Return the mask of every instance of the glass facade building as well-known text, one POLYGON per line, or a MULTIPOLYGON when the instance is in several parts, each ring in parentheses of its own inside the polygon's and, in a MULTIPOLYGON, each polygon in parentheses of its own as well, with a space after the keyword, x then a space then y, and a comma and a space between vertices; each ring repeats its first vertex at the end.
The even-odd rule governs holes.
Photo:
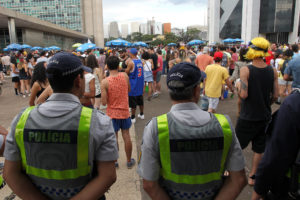
POLYGON ((220 37, 224 39, 227 38, 241 38, 241 34, 242 26, 241 28, 242 20, 243 0, 239 0, 237 4, 235 5, 233 5, 230 1, 232 0, 226 2, 225 6, 222 6, 222 2, 225 0, 220 0, 221 7, 220 10, 220 17, 222 20, 223 15, 229 15, 228 19, 226 20, 224 24, 221 24, 220 37), (232 11, 233 12, 229 13, 226 12, 230 12, 231 9, 232 11), (234 7, 234 8, 231 7, 235 6, 234 7))
POLYGON ((295 5, 295 0, 261 0, 260 19, 260 25, 259 29, 260 33, 264 33, 285 32, 292 32, 293 30, 294 19, 295 5))
POLYGON ((81 32, 83 31, 82 12, 81 8, 82 4, 81 0, 0 0, 0 6, 5 7, 24 14, 31 16, 36 17, 42 20, 48 21, 54 24, 56 24, 69 29, 81 32))

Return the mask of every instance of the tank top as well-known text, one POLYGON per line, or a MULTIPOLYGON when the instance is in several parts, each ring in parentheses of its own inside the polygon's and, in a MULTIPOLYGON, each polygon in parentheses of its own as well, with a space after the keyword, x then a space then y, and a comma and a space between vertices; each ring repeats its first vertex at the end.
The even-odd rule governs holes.
POLYGON ((128 91, 128 85, 126 80, 123 74, 119 72, 118 76, 114 76, 114 77, 111 76, 107 77, 108 83, 108 91, 107 98, 108 96, 107 107, 107 114, 110 118, 115 119, 125 119, 129 118, 130 114, 129 112, 128 91))
POLYGON ((145 73, 147 71, 148 72, 152 72, 152 66, 150 61, 148 60, 143 61, 145 62, 144 67, 143 65, 144 69, 143 67, 145 73))
POLYGON ((41 88, 41 90, 37 92, 36 96, 37 98, 42 94, 45 89, 45 87, 44 89, 40 83, 38 83, 41 88))
POLYGON ((143 65, 140 59, 135 59, 133 60, 134 64, 134 70, 129 74, 129 78, 131 89, 130 93, 129 91, 129 96, 139 96, 143 95, 144 82, 144 78, 143 65))
MULTIPOLYGON (((15 73, 14 74, 11 66, 11 76, 14 77, 19 77, 19 74, 15 73)), ((15 66, 15 71, 18 72, 19 72, 19 68, 18 70, 17 66, 15 66)), ((12 63, 11 65, 13 65, 12 63)))
POLYGON ((95 72, 94 74, 95 80, 95 96, 97 96, 101 94, 100 83, 98 76, 95 72))
POLYGON ((245 120, 254 121, 267 121, 271 119, 271 102, 273 93, 274 81, 274 72, 272 67, 268 66, 264 68, 258 68, 252 65, 248 65, 249 72, 248 87, 248 97, 244 100, 242 100, 240 118, 245 120))
POLYGON ((85 77, 85 92, 88 93, 90 92, 90 89, 89 84, 91 80, 95 78, 95 76, 93 74, 89 73, 88 73, 84 75, 85 77))

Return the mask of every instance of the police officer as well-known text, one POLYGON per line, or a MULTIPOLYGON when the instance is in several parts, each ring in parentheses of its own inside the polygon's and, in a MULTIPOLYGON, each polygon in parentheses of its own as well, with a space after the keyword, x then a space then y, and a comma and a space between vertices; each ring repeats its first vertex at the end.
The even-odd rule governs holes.
POLYGON ((172 102, 172 107, 169 113, 154 118, 149 122, 145 128, 141 150, 142 152, 139 164, 138 172, 143 179, 143 187, 152 199, 206 199, 235 199, 246 184, 246 180, 244 168, 245 164, 240 145, 235 135, 234 129, 228 117, 223 115, 214 115, 201 110, 197 105, 200 94, 200 89, 199 82, 201 75, 199 68, 189 63, 184 62, 176 65, 170 70, 167 76, 167 84, 172 102), (223 183, 222 176, 225 170, 229 171, 229 176, 223 183))
POLYGON ((6 146, 4 154, 5 158, 4 175, 5 180, 11 189, 22 199, 55 199, 59 200, 64 199, 105 199, 104 194, 116 180, 116 174, 114 162, 118 158, 118 154, 116 140, 111 120, 99 111, 83 107, 80 103, 79 98, 83 95, 85 84, 83 71, 88 69, 85 68, 77 57, 69 53, 61 52, 50 59, 47 70, 48 78, 51 86, 54 92, 46 102, 36 107, 30 107, 16 116, 12 123, 11 130, 7 137, 6 146))
MULTIPOLYGON (((299 178, 295 173, 296 177, 291 177, 288 172, 292 170, 292 166, 298 165, 298 175, 299 173, 299 161, 300 139, 300 126, 299 122, 300 114, 300 89, 295 89, 293 93, 285 99, 278 112, 275 119, 272 123, 273 125, 271 138, 265 150, 264 156, 259 165, 256 174, 256 178, 252 200, 257 200, 267 195, 270 190, 272 198, 273 200, 300 199, 298 194, 291 194, 293 185, 291 185, 292 179, 296 178, 296 185, 299 178), (288 180, 288 177, 293 178, 288 180)), ((297 193, 298 188, 295 188, 297 193)))

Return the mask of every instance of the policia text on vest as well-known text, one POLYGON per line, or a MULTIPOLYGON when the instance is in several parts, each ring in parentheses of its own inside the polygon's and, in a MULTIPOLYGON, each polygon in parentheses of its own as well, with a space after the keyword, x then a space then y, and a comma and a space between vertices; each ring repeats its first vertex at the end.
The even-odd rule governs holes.
POLYGON ((47 143, 66 144, 76 144, 77 142, 77 131, 73 131, 53 130, 48 130, 24 129, 24 140, 25 142, 36 143, 47 143))

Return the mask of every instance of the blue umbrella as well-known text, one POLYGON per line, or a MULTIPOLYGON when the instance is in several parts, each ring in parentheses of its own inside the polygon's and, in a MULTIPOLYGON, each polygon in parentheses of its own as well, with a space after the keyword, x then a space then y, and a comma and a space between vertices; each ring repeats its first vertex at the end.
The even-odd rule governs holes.
POLYGON ((121 46, 130 47, 131 45, 131 43, 125 40, 118 38, 120 39, 113 40, 106 43, 110 45, 107 46, 121 46))
POLYGON ((47 47, 42 49, 44 50, 42 51, 50 51, 51 49, 47 47))
POLYGON ((186 44, 190 46, 196 45, 199 45, 205 43, 203 41, 199 40, 193 40, 189 42, 186 44))
POLYGON ((138 46, 147 47, 149 46, 145 43, 140 41, 141 42, 136 42, 131 45, 133 46, 138 46))
POLYGON ((36 50, 42 50, 44 48, 37 46, 33 47, 30 49, 35 51, 36 50))
POLYGON ((4 48, 3 51, 9 51, 8 48, 4 48))
POLYGON ((240 43, 244 42, 244 40, 237 38, 233 40, 235 41, 233 42, 242 42, 240 43))
POLYGON ((226 38, 228 39, 224 39, 223 42, 226 43, 231 43, 235 42, 235 40, 231 38, 226 38))
POLYGON ((32 46, 25 44, 21 45, 21 48, 24 49, 28 49, 32 48, 32 46))
POLYGON ((111 42, 109 41, 105 43, 105 46, 111 46, 111 42))
POLYGON ((75 50, 78 51, 83 52, 89 49, 91 49, 95 47, 96 45, 92 43, 86 43, 81 45, 75 50))
POLYGON ((166 46, 177 46, 177 44, 175 43, 170 43, 166 46))
POLYGON ((21 48, 22 50, 21 45, 14 43, 12 44, 11 44, 6 47, 9 51, 13 50, 14 51, 21 50, 21 48))
POLYGON ((51 50, 57 50, 57 51, 61 50, 61 48, 56 46, 52 46, 48 48, 51 50))

